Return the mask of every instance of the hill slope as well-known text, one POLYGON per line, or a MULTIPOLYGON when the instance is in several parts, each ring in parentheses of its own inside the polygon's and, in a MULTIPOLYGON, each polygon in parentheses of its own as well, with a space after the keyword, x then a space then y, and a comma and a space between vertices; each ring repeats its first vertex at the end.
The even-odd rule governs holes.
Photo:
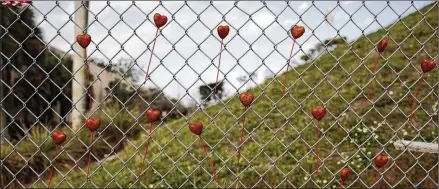
MULTIPOLYGON (((438 45, 436 33, 438 23, 437 7, 428 6, 419 11, 426 13, 424 18, 417 12, 387 27, 390 42, 382 57, 373 90, 374 102, 366 107, 361 106, 365 98, 365 93, 376 54, 373 44, 378 42, 386 33, 384 28, 355 41, 351 46, 345 44, 311 62, 295 68, 288 76, 289 94, 281 99, 281 76, 250 90, 256 97, 254 103, 246 114, 246 132, 243 145, 241 162, 237 163, 236 152, 240 131, 240 119, 244 110, 237 96, 215 105, 203 110, 199 110, 188 118, 160 124, 153 132, 153 141, 147 158, 151 165, 145 167, 139 184, 136 180, 136 176, 143 152, 146 135, 135 141, 127 143, 127 147, 119 158, 94 165, 91 170, 93 182, 83 186, 85 179, 85 169, 71 171, 63 181, 59 175, 53 180, 52 186, 58 185, 64 187, 192 187, 218 187, 209 175, 210 168, 196 137, 187 129, 188 121, 202 121, 206 128, 203 137, 210 147, 211 156, 222 186, 236 186, 236 174, 240 174, 239 179, 245 187, 301 187, 333 187, 339 179, 339 171, 345 166, 349 166, 353 171, 347 184, 358 187, 370 186, 375 172, 371 159, 378 153, 388 154, 394 158, 382 171, 386 170, 384 186, 410 187, 419 183, 418 187, 433 187, 437 179, 437 155, 395 151, 391 142, 400 139, 409 139, 431 142, 436 140, 437 111, 437 69, 427 74, 418 97, 423 101, 416 113, 416 125, 409 123, 408 118, 415 85, 420 76, 419 62, 427 53, 433 57, 437 57, 438 45), (315 128, 310 112, 312 107, 325 104, 329 113, 321 122, 322 132, 319 144, 321 158, 324 162, 319 176, 313 175, 314 165, 315 128)), ((41 182, 36 186, 43 187, 41 182)))

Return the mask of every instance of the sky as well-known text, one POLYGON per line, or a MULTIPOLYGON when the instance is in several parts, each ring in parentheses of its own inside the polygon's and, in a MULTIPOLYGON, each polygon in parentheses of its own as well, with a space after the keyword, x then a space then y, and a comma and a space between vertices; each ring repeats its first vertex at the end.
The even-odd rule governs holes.
MULTIPOLYGON (((109 63, 116 63, 121 58, 131 58, 136 64, 135 69, 144 69, 140 78, 144 78, 150 55, 148 44, 152 45, 156 30, 152 20, 154 13, 159 13, 168 17, 168 23, 162 28, 157 40, 150 70, 150 80, 142 85, 146 87, 158 87, 168 96, 186 101, 192 99, 187 93, 198 99, 198 85, 215 82, 220 48, 220 40, 215 29, 220 25, 228 24, 231 28, 229 34, 224 40, 225 48, 222 54, 219 80, 227 78, 226 91, 229 96, 261 83, 270 75, 278 75, 285 71, 293 41, 288 31, 294 25, 305 25, 305 34, 297 40, 293 54, 291 67, 304 62, 300 60, 301 56, 319 42, 340 36, 346 36, 349 42, 394 22, 401 16, 407 15, 432 2, 430 1, 393 1, 389 2, 379 1, 343 1, 339 2, 333 1, 270 1, 265 3, 254 1, 247 2, 219 1, 188 1, 187 3, 178 1, 168 2, 142 1, 138 2, 126 1, 90 1, 90 7, 88 32, 92 37, 93 42, 87 49, 91 57, 109 63), (258 77, 246 83, 242 83, 236 78, 246 76, 253 72, 257 73, 258 77), (331 24, 325 23, 325 15, 330 12, 331 24)), ((35 11, 36 22, 43 31, 45 43, 72 54, 71 46, 75 41, 73 17, 75 10, 73 1, 34 1, 32 7, 35 11)))

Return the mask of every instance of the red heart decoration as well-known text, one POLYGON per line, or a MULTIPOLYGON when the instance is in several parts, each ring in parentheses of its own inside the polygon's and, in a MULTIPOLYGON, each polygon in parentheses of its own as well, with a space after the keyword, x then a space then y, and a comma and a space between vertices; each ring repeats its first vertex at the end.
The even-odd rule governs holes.
POLYGON ((350 170, 347 168, 343 168, 341 172, 341 179, 342 181, 346 181, 348 178, 350 174, 350 170))
POLYGON ((221 39, 224 39, 228 35, 230 30, 229 26, 225 25, 220 25, 217 29, 218 34, 221 39))
POLYGON ((388 44, 388 40, 386 39, 382 39, 384 40, 381 40, 377 46, 378 53, 379 51, 380 53, 384 51, 388 44))
POLYGON ((87 34, 81 34, 83 35, 78 35, 77 38, 76 38, 79 45, 84 48, 87 48, 91 42, 91 36, 87 34))
POLYGON ((159 28, 165 25, 166 24, 168 19, 167 18, 167 17, 158 13, 155 13, 154 16, 154 22, 157 28, 159 28))
POLYGON ((12 4, 12 6, 20 6, 23 4, 19 1, 14 1, 12 4))
POLYGON ((66 135, 63 133, 59 131, 54 131, 52 134, 52 138, 55 144, 57 145, 61 145, 66 139, 66 135))
POLYGON ((148 119, 150 122, 154 122, 158 120, 160 118, 161 112, 158 110, 148 109, 146 113, 146 115, 148 119))
POLYGON ((32 4, 32 1, 27 1, 25 0, 20 2, 24 5, 28 4, 32 4))
POLYGON ((325 108, 321 106, 316 107, 312 108, 312 114, 315 119, 319 121, 325 116, 326 112, 325 108))
POLYGON ((86 123, 86 127, 91 131, 95 131, 96 130, 100 127, 101 121, 97 119, 92 118, 88 118, 90 119, 87 119, 86 123))
POLYGON ((10 6, 12 4, 11 1, 4 1, 3 0, 2 5, 10 6))
POLYGON ((387 156, 383 156, 379 155, 380 156, 377 156, 375 160, 375 164, 377 168, 380 168, 386 165, 388 161, 388 157, 387 156))
POLYGON ((254 97, 252 93, 248 92, 244 93, 241 93, 239 97, 242 104, 246 107, 250 106, 250 105, 253 101, 254 97))
POLYGON ((430 71, 436 67, 436 62, 434 62, 434 61, 427 58, 427 57, 423 57, 425 58, 421 61, 421 67, 424 73, 426 73, 430 71))
POLYGON ((201 135, 202 133, 203 127, 203 123, 199 121, 194 121, 196 122, 192 122, 189 126, 190 131, 195 134, 197 135, 201 135))
POLYGON ((291 33, 294 39, 300 38, 304 33, 305 32, 305 28, 302 26, 298 26, 296 25, 291 28, 291 33))

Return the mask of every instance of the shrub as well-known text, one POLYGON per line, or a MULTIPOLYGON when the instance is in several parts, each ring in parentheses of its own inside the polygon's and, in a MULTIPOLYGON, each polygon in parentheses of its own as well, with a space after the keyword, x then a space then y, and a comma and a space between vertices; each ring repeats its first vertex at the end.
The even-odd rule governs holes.
POLYGON ((112 101, 107 104, 101 111, 97 113, 95 117, 101 120, 101 127, 98 131, 108 139, 114 141, 114 140, 118 141, 124 137, 131 137, 136 136, 141 129, 142 125, 146 123, 146 117, 141 114, 137 106, 132 108, 121 107, 120 103, 116 102, 117 101, 112 101))

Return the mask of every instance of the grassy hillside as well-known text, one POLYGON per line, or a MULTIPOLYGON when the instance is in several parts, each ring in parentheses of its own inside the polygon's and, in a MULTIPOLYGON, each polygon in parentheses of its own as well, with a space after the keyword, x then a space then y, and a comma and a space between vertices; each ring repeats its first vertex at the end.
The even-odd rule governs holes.
MULTIPOLYGON (((357 40, 350 46, 345 44, 311 62, 295 68, 288 76, 289 93, 281 99, 281 82, 282 75, 251 90, 257 97, 246 115, 246 132, 242 149, 242 160, 237 163, 236 150, 239 140, 240 124, 243 108, 237 96, 224 101, 225 106, 221 103, 198 111, 188 118, 160 124, 153 132, 153 141, 148 156, 149 166, 145 166, 143 176, 137 181, 136 176, 147 137, 146 131, 138 140, 126 142, 126 149, 118 158, 93 165, 91 173, 92 182, 82 186, 85 180, 85 168, 75 168, 70 171, 63 171, 65 179, 58 175, 54 178, 52 186, 65 187, 195 187, 218 187, 210 176, 210 168, 196 137, 187 129, 189 121, 202 121, 206 127, 202 136, 210 147, 211 157, 218 174, 222 186, 257 187, 333 187, 339 179, 339 170, 348 165, 353 172, 346 184, 358 187, 370 187, 375 170, 371 160, 377 154, 388 154, 393 158, 384 169, 386 182, 381 182, 381 186, 413 187, 412 183, 420 187, 433 187, 437 179, 437 155, 395 151, 392 142, 399 139, 411 139, 430 142, 437 140, 437 114, 437 69, 427 74, 418 97, 423 100, 416 112, 416 125, 409 123, 408 118, 415 85, 420 76, 419 62, 427 53, 436 58, 438 49, 437 32, 438 19, 437 8, 429 6, 420 10, 426 17, 417 12, 387 27, 390 42, 382 57, 373 92, 373 104, 362 107, 376 53, 372 42, 376 43, 386 34, 386 30, 382 29, 357 40), (319 175, 314 175, 314 161, 315 129, 310 112, 313 106, 325 105, 329 113, 321 122, 322 132, 319 144, 321 157, 324 162, 319 175), (241 183, 236 185, 237 174, 241 183)), ((35 186, 44 187, 41 180, 35 186)))

